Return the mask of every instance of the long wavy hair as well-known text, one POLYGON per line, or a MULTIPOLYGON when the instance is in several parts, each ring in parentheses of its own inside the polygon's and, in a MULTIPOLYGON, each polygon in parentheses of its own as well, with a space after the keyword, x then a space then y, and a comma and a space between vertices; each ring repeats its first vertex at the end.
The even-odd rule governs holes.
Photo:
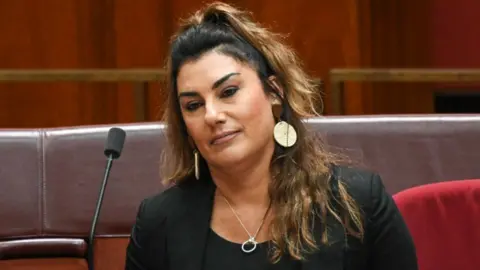
MULTIPOLYGON (((185 62, 197 59, 207 52, 215 50, 253 67, 264 84, 265 91, 269 92, 273 90, 266 82, 269 76, 274 75, 283 90, 282 100, 284 112, 283 116, 297 131, 298 139, 294 147, 288 148, 276 147, 271 164, 272 179, 269 190, 274 216, 269 228, 272 246, 271 260, 276 263, 282 256, 287 254, 298 260, 304 259, 306 254, 319 248, 319 246, 329 244, 328 231, 330 224, 323 224, 321 243, 317 243, 311 229, 312 222, 326 222, 328 215, 344 226, 345 233, 363 239, 364 229, 362 214, 359 208, 347 191, 345 184, 340 181, 335 196, 331 186, 331 165, 338 161, 337 157, 324 149, 321 139, 312 132, 308 132, 303 119, 319 115, 315 109, 320 99, 318 88, 313 79, 306 74, 293 50, 286 45, 282 37, 260 26, 252 20, 249 13, 224 3, 216 2, 208 5, 183 21, 180 28, 171 41, 171 47, 167 65, 167 102, 163 120, 166 124, 166 135, 168 140, 162 161, 163 180, 166 185, 192 179, 194 164, 193 148, 190 142, 182 116, 178 99, 176 81, 179 70, 185 62)), ((203 159, 201 171, 208 170, 203 159)))

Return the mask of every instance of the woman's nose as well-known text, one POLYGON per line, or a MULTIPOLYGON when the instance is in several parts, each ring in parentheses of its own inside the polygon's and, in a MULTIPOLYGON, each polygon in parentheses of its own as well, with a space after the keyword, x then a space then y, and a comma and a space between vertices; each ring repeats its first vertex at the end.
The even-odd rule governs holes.
POLYGON ((205 103, 205 111, 206 109, 205 116, 205 122, 210 125, 215 125, 217 124, 225 121, 225 115, 222 110, 221 106, 212 101, 210 101, 205 103))

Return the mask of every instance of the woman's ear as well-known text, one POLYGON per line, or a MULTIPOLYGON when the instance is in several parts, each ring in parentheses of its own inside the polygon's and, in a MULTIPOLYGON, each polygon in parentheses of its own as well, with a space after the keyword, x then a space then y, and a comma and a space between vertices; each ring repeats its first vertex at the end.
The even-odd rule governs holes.
POLYGON ((279 95, 279 98, 283 99, 284 97, 284 90, 280 83, 278 81, 277 77, 273 75, 272 75, 268 77, 268 81, 269 85, 270 85, 277 95, 279 95))
POLYGON ((272 108, 272 112, 274 116, 276 119, 280 119, 283 109, 283 105, 282 107, 283 101, 282 102, 283 96, 283 92, 276 81, 276 80, 274 76, 270 76, 268 79, 268 83, 271 88, 271 90, 269 93, 269 98, 272 108))

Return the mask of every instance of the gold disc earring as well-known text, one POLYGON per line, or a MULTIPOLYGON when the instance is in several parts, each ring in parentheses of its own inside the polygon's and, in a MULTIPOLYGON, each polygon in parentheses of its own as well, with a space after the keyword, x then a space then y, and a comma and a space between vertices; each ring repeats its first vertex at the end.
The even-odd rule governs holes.
POLYGON ((273 133, 275 141, 280 145, 284 147, 291 147, 296 143, 297 139, 297 134, 295 128, 291 125, 285 121, 281 120, 282 113, 284 109, 281 101, 276 97, 272 103, 272 110, 274 117, 280 120, 280 121, 275 124, 273 133))
POLYGON ((280 121, 275 125, 273 134, 274 136, 275 141, 280 145, 284 147, 290 147, 292 146, 296 143, 297 139, 297 134, 295 128, 291 125, 284 121, 280 121))

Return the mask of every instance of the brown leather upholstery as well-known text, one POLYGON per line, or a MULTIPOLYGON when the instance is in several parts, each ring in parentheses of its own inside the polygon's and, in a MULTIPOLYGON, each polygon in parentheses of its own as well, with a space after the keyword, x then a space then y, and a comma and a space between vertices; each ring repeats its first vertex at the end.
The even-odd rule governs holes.
MULTIPOLYGON (((0 215, 3 219, 0 223, 0 269, 7 267, 5 259, 17 258, 8 264, 11 270, 14 265, 25 265, 29 262, 38 263, 37 259, 18 259, 56 256, 66 262, 64 258, 72 258, 71 262, 77 265, 77 259, 85 261, 86 241, 87 236, 104 172, 106 161, 103 151, 105 140, 109 127, 103 126, 77 127, 26 131, 0 130, 0 215)), ((95 257, 97 269, 122 269, 125 249, 139 203, 144 198, 162 190, 158 164, 162 143, 161 124, 140 124, 125 127, 128 135, 122 157, 114 162, 110 176, 97 229, 99 237, 97 253, 103 253, 95 257)))
MULTIPOLYGON (((69 129, 53 129, 44 131, 44 171, 45 177, 43 185, 44 191, 44 221, 46 234, 68 236, 87 236, 103 176, 106 163, 106 158, 103 153, 106 135, 109 127, 78 127, 69 129)), ((162 187, 159 177, 159 163, 162 141, 160 125, 143 124, 123 126, 127 132, 126 142, 121 157, 113 163, 104 199, 102 210, 97 229, 97 234, 105 236, 127 236, 130 231, 140 200, 147 196, 161 191, 162 187)))
POLYGON ((399 115, 381 116, 370 116, 330 117, 322 119, 315 119, 310 121, 315 130, 326 137, 331 149, 346 155, 357 165, 379 172, 385 182, 387 190, 392 194, 410 187, 428 183, 455 179, 480 178, 480 115, 399 115))
MULTIPOLYGON (((102 179, 106 161, 102 151, 109 126, 87 126, 37 130, 0 130, 0 249, 0 269, 19 269, 15 265, 37 264, 40 257, 51 257, 40 262, 71 263, 71 268, 64 265, 65 269, 80 269, 85 266, 86 240, 102 179)), ((382 175, 388 190, 392 193, 420 184, 454 179, 480 178, 480 119, 480 115, 448 116, 429 115, 411 116, 350 116, 310 119, 307 125, 325 136, 333 151, 346 153, 356 166, 361 166, 377 171, 382 175)), ((114 162, 107 187, 97 230, 96 254, 95 261, 98 269, 122 269, 127 241, 139 203, 143 198, 161 191, 158 162, 164 139, 162 135, 163 126, 158 123, 117 125, 127 130, 126 143, 121 157, 114 162)))
MULTIPOLYGON (((88 265, 84 259, 73 258, 36 258, 34 259, 26 259, 4 260, 0 260, 0 269, 5 270, 84 270, 88 269, 88 265)), ((116 269, 120 270, 121 268, 109 268, 112 269, 116 269)))
POLYGON ((0 234, 1 239, 15 238, 19 236, 34 236, 42 233, 42 205, 39 204, 42 190, 41 185, 41 153, 42 146, 41 141, 41 135, 39 131, 35 130, 22 131, 18 130, 7 130, 0 133, 0 234))
POLYGON ((51 238, 41 238, 39 239, 25 239, 4 241, 0 242, 0 254, 2 254, 2 259, 22 258, 34 255, 39 257, 44 256, 75 256, 80 258, 83 257, 86 249, 86 242, 82 239, 73 239, 51 238))

